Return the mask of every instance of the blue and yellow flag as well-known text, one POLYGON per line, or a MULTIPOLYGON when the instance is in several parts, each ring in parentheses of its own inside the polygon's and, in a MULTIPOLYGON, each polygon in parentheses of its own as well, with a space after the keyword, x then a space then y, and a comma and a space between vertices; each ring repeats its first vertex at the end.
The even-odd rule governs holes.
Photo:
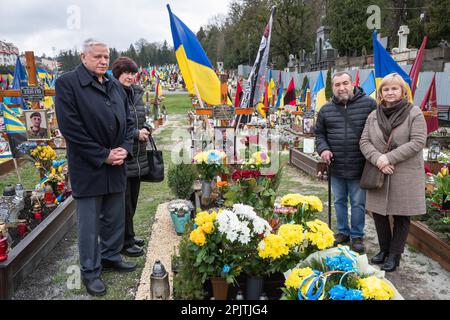
POLYGON ((366 95, 371 96, 374 98, 376 97, 376 83, 375 78, 374 71, 372 70, 362 85, 362 88, 366 95))
POLYGON ((311 111, 319 112, 320 108, 326 103, 325 88, 325 83, 323 79, 322 71, 319 71, 319 75, 317 79, 314 87, 311 94, 312 96, 312 100, 313 102, 311 106, 311 111))
POLYGON ((409 76, 401 67, 392 57, 386 50, 378 40, 376 32, 374 30, 373 35, 374 58, 375 70, 376 84, 377 88, 382 78, 386 76, 391 73, 397 73, 406 81, 409 86, 409 91, 411 86, 411 80, 409 76))
POLYGON ((9 134, 24 133, 26 132, 26 128, 21 121, 17 118, 17 114, 10 109, 5 104, 1 103, 1 110, 3 114, 6 131, 9 134))
POLYGON ((211 105, 221 105, 221 85, 218 77, 213 68, 211 63, 196 36, 179 18, 172 13, 169 5, 167 5, 170 17, 170 21, 175 53, 184 80, 187 88, 190 94, 199 95, 202 100, 211 105))

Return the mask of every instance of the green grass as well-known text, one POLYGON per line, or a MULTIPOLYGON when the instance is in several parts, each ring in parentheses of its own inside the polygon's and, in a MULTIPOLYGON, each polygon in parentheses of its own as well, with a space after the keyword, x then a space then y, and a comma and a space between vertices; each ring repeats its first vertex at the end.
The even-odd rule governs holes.
MULTIPOLYGON (((24 189, 29 190, 34 189, 35 185, 40 181, 39 177, 39 173, 32 162, 27 161, 19 165, 19 172, 24 189)), ((0 191, 2 195, 5 187, 10 184, 14 186, 19 183, 19 179, 15 170, 13 170, 7 174, 0 177, 0 191)))
MULTIPOLYGON (((187 93, 181 94, 174 94, 166 95, 164 99, 161 104, 162 105, 160 106, 165 105, 169 116, 175 114, 182 114, 187 115, 187 112, 193 110, 192 104, 188 94, 187 93)), ((150 99, 153 99, 154 95, 150 93, 150 99)))

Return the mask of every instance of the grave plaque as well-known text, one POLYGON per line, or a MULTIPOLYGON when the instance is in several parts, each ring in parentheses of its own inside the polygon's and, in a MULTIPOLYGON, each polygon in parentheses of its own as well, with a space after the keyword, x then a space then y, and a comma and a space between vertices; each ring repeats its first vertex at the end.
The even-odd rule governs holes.
POLYGON ((235 111, 233 106, 221 105, 223 106, 214 106, 213 109, 213 115, 214 119, 221 120, 231 120, 233 119, 235 115, 235 111))
POLYGON ((29 101, 39 101, 44 100, 45 95, 44 90, 44 88, 37 86, 26 86, 28 87, 24 87, 20 88, 21 92, 21 96, 24 100, 29 101))

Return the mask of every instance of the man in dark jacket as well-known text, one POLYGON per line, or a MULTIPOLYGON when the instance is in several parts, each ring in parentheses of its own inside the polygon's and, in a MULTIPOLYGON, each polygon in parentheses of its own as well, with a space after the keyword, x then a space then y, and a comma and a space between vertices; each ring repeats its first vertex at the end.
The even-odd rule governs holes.
POLYGON ((103 282, 100 278, 101 270, 133 271, 137 264, 124 262, 120 254, 123 245, 124 225, 124 195, 126 184, 126 169, 123 161, 131 157, 134 131, 126 96, 120 84, 114 79, 106 74, 109 64, 109 47, 103 43, 90 39, 85 42, 81 56, 82 63, 76 69, 61 76, 56 82, 56 112, 60 131, 67 141, 67 155, 72 188, 77 207, 77 221, 78 241, 82 278, 88 292, 93 295, 102 295, 107 292, 103 282))
POLYGON ((336 237, 335 245, 348 242, 351 237, 351 248, 359 253, 364 252, 364 245, 363 241, 365 220, 365 190, 361 189, 359 184, 365 161, 359 147, 359 142, 367 117, 376 107, 376 101, 367 95, 358 87, 353 86, 350 74, 343 72, 338 72, 332 77, 333 95, 332 101, 324 105, 319 112, 315 129, 316 137, 316 149, 318 153, 331 167, 331 184, 334 197, 334 204, 336 212, 338 233, 336 237), (348 202, 349 196, 351 207, 351 228, 348 223, 348 202))

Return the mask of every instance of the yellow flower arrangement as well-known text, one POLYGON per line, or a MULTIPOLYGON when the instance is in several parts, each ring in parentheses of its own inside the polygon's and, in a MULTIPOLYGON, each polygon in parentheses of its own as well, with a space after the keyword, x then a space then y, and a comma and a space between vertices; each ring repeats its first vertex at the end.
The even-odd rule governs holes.
POLYGON ((306 278, 314 273, 312 269, 308 267, 307 268, 303 268, 299 269, 300 268, 293 269, 285 281, 285 286, 288 288, 298 289, 300 287, 304 280, 306 278))
POLYGON ((394 291, 390 285, 385 281, 374 276, 371 276, 367 278, 360 279, 358 283, 363 295, 364 299, 369 300, 388 300, 392 299, 394 295, 394 291))
POLYGON ((204 224, 208 222, 212 222, 212 223, 216 220, 217 214, 218 213, 214 211, 210 213, 206 212, 208 211, 205 211, 201 212, 196 215, 195 222, 199 228, 200 227, 204 225, 204 224))
POLYGON ((275 260, 289 253, 289 248, 286 242, 282 236, 274 234, 270 234, 261 241, 258 247, 258 253, 261 258, 265 259, 270 258, 275 260))
POLYGON ((316 220, 307 222, 308 231, 306 234, 306 239, 308 240, 319 249, 322 250, 333 246, 334 242, 334 236, 333 232, 329 228, 327 224, 317 219, 316 220))
POLYGON ((277 233, 279 235, 285 240, 286 244, 290 247, 300 244, 304 239, 304 235, 303 228, 301 225, 295 224, 283 224, 279 229, 277 233))
POLYGON ((264 152, 258 151, 260 152, 255 152, 252 156, 249 161, 250 164, 255 164, 258 166, 262 165, 266 165, 270 164, 270 158, 266 152, 264 152))
POLYGON ((204 232, 201 228, 197 228, 190 233, 190 240, 194 243, 199 246, 203 246, 206 242, 206 237, 204 232))
POLYGON ((205 234, 209 234, 215 231, 214 223, 210 221, 206 221, 201 227, 199 227, 205 234))
POLYGON ((323 210, 323 205, 320 199, 316 196, 305 196, 298 194, 288 194, 284 196, 283 196, 281 200, 281 205, 286 206, 297 207, 301 205, 305 204, 305 210, 311 210, 315 211, 320 212, 323 210))

